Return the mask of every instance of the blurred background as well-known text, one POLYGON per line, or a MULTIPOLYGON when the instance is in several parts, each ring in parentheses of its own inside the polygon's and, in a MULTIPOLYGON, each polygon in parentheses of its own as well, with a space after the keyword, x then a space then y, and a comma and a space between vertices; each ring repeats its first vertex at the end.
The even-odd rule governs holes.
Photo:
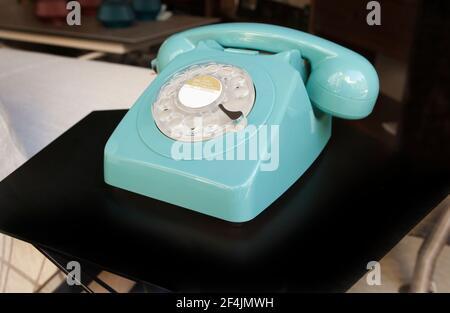
MULTIPOLYGON (((450 29, 450 2, 442 0, 380 0, 381 25, 367 25, 368 1, 358 0, 334 1, 320 0, 79 0, 81 15, 78 26, 76 17, 72 18, 73 25, 67 24, 67 0, 0 0, 0 149, 0 181, 93 109, 128 108, 156 75, 151 69, 150 62, 155 56, 161 43, 170 35, 193 27, 221 22, 260 22, 285 26, 314 34, 333 41, 360 53, 374 65, 379 75, 381 93, 372 115, 365 119, 351 122, 352 126, 401 153, 420 170, 448 173, 450 169, 450 59, 449 39, 450 29), (106 95, 113 89, 114 96, 106 95)), ((64 273, 46 256, 27 243, 0 234, 0 292, 27 292, 64 290, 64 273)), ((435 225, 438 215, 435 211, 382 260, 389 272, 386 283, 379 288, 369 289, 362 280, 350 290, 355 292, 376 291, 397 291, 410 280, 419 247, 435 225)), ((148 286, 99 270, 94 272, 91 286, 94 290, 108 292, 94 280, 99 275, 122 291, 139 290, 153 290, 148 286)), ((435 279, 437 291, 450 291, 450 248, 445 245, 436 272, 435 279)))

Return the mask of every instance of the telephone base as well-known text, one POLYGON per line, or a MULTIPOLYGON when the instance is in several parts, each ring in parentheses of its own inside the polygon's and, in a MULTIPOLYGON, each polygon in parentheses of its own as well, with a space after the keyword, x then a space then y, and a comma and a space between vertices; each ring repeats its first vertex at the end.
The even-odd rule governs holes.
POLYGON ((105 182, 110 185, 231 222, 242 223, 253 219, 283 194, 291 185, 295 183, 312 164, 326 145, 331 135, 331 116, 324 114, 316 122, 316 129, 314 135, 296 137, 306 123, 298 123, 296 118, 290 123, 280 124, 278 160, 269 163, 258 160, 176 160, 165 157, 143 145, 137 132, 129 132, 130 128, 123 126, 136 120, 136 112, 130 111, 126 116, 106 145, 104 163, 105 182), (295 139, 295 145, 291 144, 295 139))

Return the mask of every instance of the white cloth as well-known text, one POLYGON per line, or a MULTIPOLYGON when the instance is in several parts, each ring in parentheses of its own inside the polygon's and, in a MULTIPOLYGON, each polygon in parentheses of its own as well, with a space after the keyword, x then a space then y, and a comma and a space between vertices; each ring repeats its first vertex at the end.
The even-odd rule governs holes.
POLYGON ((2 143, 0 153, 0 181, 8 173, 15 169, 23 160, 19 154, 23 154, 27 160, 92 111, 97 110, 129 108, 154 78, 156 74, 149 69, 135 67, 95 61, 87 61, 38 53, 28 52, 4 48, 0 48, 0 100, 3 104, 0 120, 0 139, 2 143))
POLYGON ((13 133, 11 133, 8 118, 1 102, 0 103, 0 181, 7 176, 24 162, 25 158, 23 154, 20 150, 19 146, 13 133))

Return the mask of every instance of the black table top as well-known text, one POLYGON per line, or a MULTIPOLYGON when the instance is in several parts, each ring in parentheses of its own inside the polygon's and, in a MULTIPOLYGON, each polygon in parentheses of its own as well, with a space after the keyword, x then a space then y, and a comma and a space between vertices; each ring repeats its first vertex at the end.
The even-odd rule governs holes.
POLYGON ((381 258, 449 192, 449 184, 446 175, 417 169, 396 153, 352 126, 351 122, 335 121, 331 141, 311 168, 286 193, 254 220, 241 224, 233 224, 109 186, 103 182, 103 147, 112 132, 126 111, 103 111, 92 113, 52 143, 12 174, 0 183, 0 231, 64 255, 69 259, 80 260, 129 277, 149 282, 174 291, 345 291, 365 273, 367 262, 381 258))

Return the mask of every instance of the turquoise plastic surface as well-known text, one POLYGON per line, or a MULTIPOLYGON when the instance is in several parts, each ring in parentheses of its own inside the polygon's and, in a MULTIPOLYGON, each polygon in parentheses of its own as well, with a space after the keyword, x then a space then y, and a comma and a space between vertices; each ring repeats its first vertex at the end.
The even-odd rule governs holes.
POLYGON ((348 118, 360 118, 370 114, 378 94, 378 78, 372 66, 362 57, 347 49, 313 36, 290 29, 268 25, 239 23, 213 25, 190 30, 173 36, 164 43, 159 52, 155 63, 159 74, 126 115, 109 139, 105 147, 104 164, 105 182, 111 185, 232 222, 243 222, 253 219, 286 191, 309 167, 324 148, 331 135, 331 115, 348 118), (189 160, 174 160, 172 150, 175 141, 162 134, 156 126, 150 110, 162 85, 176 73, 194 64, 201 64, 210 62, 230 64, 246 70, 252 78, 256 92, 256 99, 252 110, 247 117, 249 126, 242 131, 223 135, 205 142, 187 144, 193 152, 212 144, 217 148, 221 139, 234 144, 215 149, 202 158, 189 160), (251 147, 253 138, 264 138, 269 138, 266 149, 271 159, 245 157, 245 161, 236 158, 237 150, 244 147, 247 152, 251 147), (304 58, 310 62, 311 68, 309 75, 304 64, 304 58), (261 50, 274 54, 263 54, 242 49, 261 50))

